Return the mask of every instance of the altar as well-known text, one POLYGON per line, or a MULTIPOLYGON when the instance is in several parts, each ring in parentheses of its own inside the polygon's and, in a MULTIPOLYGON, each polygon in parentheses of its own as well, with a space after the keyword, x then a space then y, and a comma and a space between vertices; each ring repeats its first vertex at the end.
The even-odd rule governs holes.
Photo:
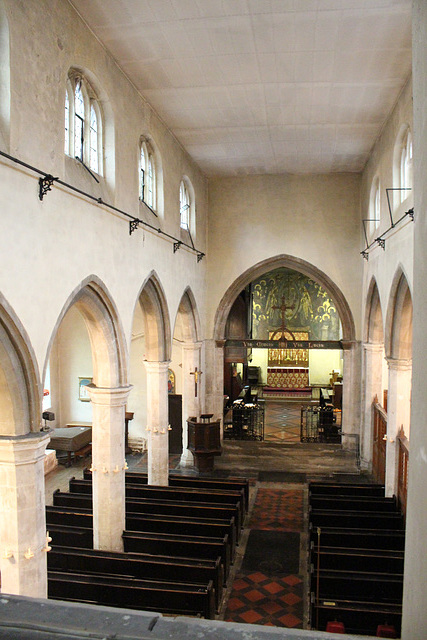
POLYGON ((267 367, 267 387, 273 388, 290 389, 301 389, 309 387, 309 367, 267 367))

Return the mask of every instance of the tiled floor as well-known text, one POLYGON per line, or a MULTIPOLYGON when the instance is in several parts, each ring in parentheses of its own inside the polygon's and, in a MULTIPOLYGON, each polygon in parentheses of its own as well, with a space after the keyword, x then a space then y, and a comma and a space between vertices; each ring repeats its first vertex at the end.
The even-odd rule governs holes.
POLYGON ((265 538, 266 546, 263 550, 258 548, 254 563, 245 563, 250 543, 248 543, 241 569, 237 573, 233 583, 224 618, 228 621, 299 629, 303 628, 304 611, 303 606, 304 576, 299 572, 300 560, 300 535, 303 530, 303 488, 295 489, 276 489, 258 488, 257 494, 249 525, 249 530, 267 532, 265 538), (294 532, 286 538, 287 544, 280 548, 268 548, 268 536, 277 537, 278 530, 285 538, 287 532, 294 532), (296 571, 292 573, 286 573, 287 556, 292 556, 296 571), (259 562, 258 571, 256 564, 256 556, 266 558, 259 562), (273 559, 273 550, 277 560, 273 559))
POLYGON ((265 404, 265 415, 264 438, 265 442, 288 443, 296 443, 300 441, 301 407, 304 403, 291 401, 281 401, 267 400, 265 404))

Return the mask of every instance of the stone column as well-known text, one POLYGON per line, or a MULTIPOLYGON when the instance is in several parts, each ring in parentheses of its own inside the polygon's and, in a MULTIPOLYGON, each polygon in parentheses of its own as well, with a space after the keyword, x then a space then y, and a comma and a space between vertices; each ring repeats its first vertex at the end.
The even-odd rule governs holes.
POLYGON ((398 455, 397 442, 397 436, 402 424, 404 428, 405 434, 409 439, 410 417, 411 382, 412 376, 412 360, 387 358, 389 373, 388 398, 387 401, 387 432, 386 455, 386 469, 385 490, 386 496, 392 496, 397 494, 398 455))
POLYGON ((350 434, 360 434, 360 419, 361 373, 361 343, 357 341, 343 341, 343 391, 342 414, 343 432, 350 434))
POLYGON ((224 349, 225 341, 208 340, 204 342, 205 346, 205 411, 214 415, 214 420, 223 419, 224 391, 224 349))
POLYGON ((125 528, 125 473, 126 465, 124 449, 125 419, 125 406, 132 386, 116 388, 99 388, 91 384, 88 389, 92 405, 92 438, 93 526, 94 548, 111 551, 123 551, 122 533, 125 528))
POLYGON ((188 441, 187 419, 190 417, 200 417, 201 409, 201 402, 202 386, 200 376, 197 385, 197 397, 195 394, 195 378, 194 374, 196 367, 199 372, 201 369, 200 359, 201 343, 184 343, 182 347, 182 440, 183 450, 180 463, 181 467, 192 467, 194 462, 192 453, 187 449, 188 441))
POLYGON ((372 470, 373 424, 372 404, 376 394, 380 403, 382 404, 382 394, 383 390, 382 379, 382 373, 384 353, 384 345, 381 343, 366 343, 363 345, 364 355, 364 389, 362 389, 362 405, 363 417, 361 439, 361 460, 364 468, 372 470))
POLYGON ((50 438, 49 433, 39 432, 20 436, 0 436, 0 548, 1 591, 5 593, 42 598, 47 598, 46 525, 45 510, 44 460, 46 447, 50 438))
POLYGON ((147 436, 148 454, 147 458, 148 474, 148 484, 166 486, 168 485, 169 465, 168 424, 168 399, 167 394, 169 361, 161 362, 144 361, 147 374, 147 436))

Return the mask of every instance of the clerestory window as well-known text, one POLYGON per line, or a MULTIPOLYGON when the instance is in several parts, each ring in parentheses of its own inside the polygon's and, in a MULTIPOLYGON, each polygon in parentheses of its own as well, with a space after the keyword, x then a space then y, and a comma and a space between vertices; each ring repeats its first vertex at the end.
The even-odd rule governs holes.
POLYGON ((184 181, 181 181, 179 194, 180 198, 180 227, 188 231, 190 226, 190 220, 191 202, 189 192, 187 186, 184 181))
POLYGON ((78 160, 93 172, 102 175, 102 131, 100 110, 97 98, 89 82, 81 75, 74 72, 70 72, 67 84, 65 99, 65 131, 64 150, 66 154, 78 160))
POLYGON ((152 210, 156 210, 156 177, 154 153, 149 142, 144 139, 141 141, 140 152, 140 167, 139 190, 139 199, 149 206, 152 210))
POLYGON ((400 185, 401 189, 400 194, 400 201, 402 202, 409 196, 409 191, 412 187, 413 163, 412 140, 411 132, 408 127, 405 137, 402 142, 402 147, 400 159, 400 185))

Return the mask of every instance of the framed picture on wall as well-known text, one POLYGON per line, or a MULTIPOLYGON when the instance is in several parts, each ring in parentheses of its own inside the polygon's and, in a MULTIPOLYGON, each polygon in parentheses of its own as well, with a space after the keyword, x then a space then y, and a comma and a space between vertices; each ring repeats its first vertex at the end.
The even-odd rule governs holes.
POLYGON ((79 392, 78 399, 83 402, 88 402, 91 400, 90 399, 86 386, 91 384, 94 378, 90 377, 80 377, 78 378, 79 382, 79 392))
POLYGON ((168 394, 175 394, 175 374, 172 369, 168 369, 168 394))

